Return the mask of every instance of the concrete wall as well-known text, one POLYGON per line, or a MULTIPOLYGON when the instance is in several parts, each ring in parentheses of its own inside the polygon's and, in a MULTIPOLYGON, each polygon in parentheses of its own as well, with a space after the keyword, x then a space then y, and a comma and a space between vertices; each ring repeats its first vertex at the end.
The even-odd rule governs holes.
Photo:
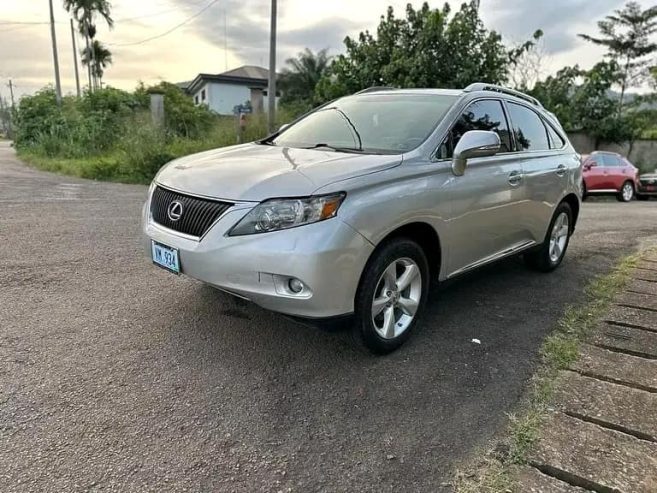
POLYGON ((652 170, 657 168, 657 140, 638 140, 634 142, 631 153, 629 153, 629 144, 627 143, 621 145, 604 143, 600 145, 598 149, 595 149, 595 140, 586 134, 577 132, 568 133, 569 139, 575 148, 579 153, 586 154, 590 153, 595 150, 609 151, 618 153, 626 157, 638 167, 640 167, 644 170, 652 170))

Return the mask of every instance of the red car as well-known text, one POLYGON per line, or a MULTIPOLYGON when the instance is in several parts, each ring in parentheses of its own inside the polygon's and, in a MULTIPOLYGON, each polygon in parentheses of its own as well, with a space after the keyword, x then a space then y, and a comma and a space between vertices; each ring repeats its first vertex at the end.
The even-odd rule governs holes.
POLYGON ((591 195, 615 195, 619 201, 628 202, 634 198, 639 183, 638 178, 639 170, 624 157, 616 153, 596 151, 588 155, 582 155, 584 190, 584 197, 591 195))

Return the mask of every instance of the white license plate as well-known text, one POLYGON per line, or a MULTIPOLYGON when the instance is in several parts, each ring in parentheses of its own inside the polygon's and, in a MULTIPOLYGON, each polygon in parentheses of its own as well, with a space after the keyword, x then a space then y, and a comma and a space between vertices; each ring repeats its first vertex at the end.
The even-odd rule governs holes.
POLYGON ((178 250, 158 243, 152 240, 151 242, 152 248, 152 257, 153 263, 176 274, 180 274, 180 266, 178 250))

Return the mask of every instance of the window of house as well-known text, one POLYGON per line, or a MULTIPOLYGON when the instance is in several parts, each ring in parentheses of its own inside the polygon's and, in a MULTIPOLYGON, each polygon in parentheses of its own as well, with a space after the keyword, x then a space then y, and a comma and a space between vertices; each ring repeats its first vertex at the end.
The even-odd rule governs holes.
POLYGON ((195 100, 195 104, 198 104, 199 102, 199 98, 197 94, 194 99, 195 100))
POLYGON ((510 117, 512 122, 517 147, 519 151, 533 151, 546 150, 550 148, 548 137, 548 132, 540 117, 532 110, 519 104, 513 103, 508 104, 510 117))
POLYGON ((476 130, 494 131, 499 135, 501 143, 500 152, 509 152, 511 148, 510 132, 500 100, 480 100, 469 105, 454 125, 447 139, 441 146, 438 153, 438 158, 443 159, 447 159, 453 157, 453 152, 458 142, 467 131, 476 130))
POLYGON ((201 100, 204 101, 206 100, 206 91, 204 88, 201 92, 201 100))

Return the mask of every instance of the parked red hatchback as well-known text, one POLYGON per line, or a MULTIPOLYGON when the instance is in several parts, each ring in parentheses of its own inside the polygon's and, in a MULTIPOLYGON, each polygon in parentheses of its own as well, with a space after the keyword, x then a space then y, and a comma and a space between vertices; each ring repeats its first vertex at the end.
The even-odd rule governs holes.
POLYGON ((584 197, 591 195, 615 195, 619 201, 628 202, 634 198, 638 185, 638 169, 624 157, 616 153, 599 151, 595 151, 591 155, 582 155, 584 190, 584 197))

